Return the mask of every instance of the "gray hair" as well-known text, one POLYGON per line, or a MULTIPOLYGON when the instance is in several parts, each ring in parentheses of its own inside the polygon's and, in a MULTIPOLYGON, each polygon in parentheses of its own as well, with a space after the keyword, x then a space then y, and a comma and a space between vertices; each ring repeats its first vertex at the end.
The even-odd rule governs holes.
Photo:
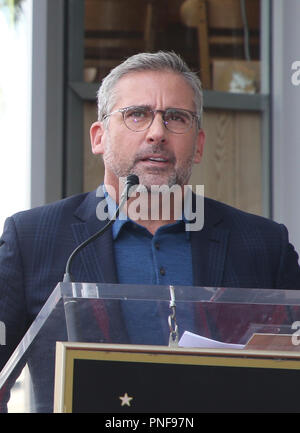
POLYGON ((110 71, 110 72, 103 80, 97 94, 98 110, 98 120, 103 120, 103 117, 111 112, 114 105, 115 105, 117 96, 115 90, 116 83, 124 76, 132 72, 145 71, 170 71, 181 75, 191 87, 194 92, 194 102, 196 111, 198 118, 198 127, 201 129, 203 104, 203 98, 201 81, 196 73, 191 71, 185 62, 180 56, 173 52, 159 51, 155 53, 140 53, 132 56, 110 71))

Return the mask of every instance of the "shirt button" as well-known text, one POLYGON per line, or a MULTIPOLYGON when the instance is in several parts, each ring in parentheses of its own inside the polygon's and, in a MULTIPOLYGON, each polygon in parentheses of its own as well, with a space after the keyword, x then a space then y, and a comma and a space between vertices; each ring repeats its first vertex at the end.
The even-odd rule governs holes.
POLYGON ((156 250, 159 250, 160 249, 160 245, 159 242, 155 242, 155 246, 156 250))
POLYGON ((165 276, 166 272, 164 267, 161 267, 160 270, 160 274, 161 276, 165 276))

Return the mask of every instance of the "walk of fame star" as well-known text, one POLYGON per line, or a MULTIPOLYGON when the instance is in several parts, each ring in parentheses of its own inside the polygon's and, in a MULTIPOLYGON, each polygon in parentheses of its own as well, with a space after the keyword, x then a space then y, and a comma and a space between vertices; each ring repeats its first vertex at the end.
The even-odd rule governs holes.
POLYGON ((134 397, 129 397, 127 393, 127 392, 123 395, 125 396, 121 396, 118 398, 122 401, 121 406, 126 406, 124 405, 131 406, 131 401, 133 398, 134 397))

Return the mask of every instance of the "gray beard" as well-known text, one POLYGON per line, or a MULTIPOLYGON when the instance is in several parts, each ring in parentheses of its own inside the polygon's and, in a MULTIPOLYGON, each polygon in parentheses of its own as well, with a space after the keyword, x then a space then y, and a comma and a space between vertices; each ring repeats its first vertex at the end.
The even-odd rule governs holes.
MULTIPOLYGON (((108 145, 103 155, 103 159, 105 166, 109 167, 116 177, 126 177, 130 174, 134 174, 138 176, 140 181, 140 184, 145 186, 149 192, 152 186, 157 184, 155 180, 156 176, 164 176, 163 169, 153 167, 150 172, 146 172, 138 167, 136 164, 147 154, 153 152, 153 153, 158 152, 167 157, 171 162, 175 163, 176 160, 174 155, 167 154, 162 150, 162 146, 160 145, 151 146, 151 149, 147 149, 139 152, 131 164, 127 161, 123 164, 117 161, 116 155, 112 152, 110 144, 108 145)), ((192 171, 194 157, 196 150, 196 145, 193 154, 185 161, 184 165, 175 170, 175 168, 169 175, 164 184, 170 188, 175 185, 183 186, 189 181, 192 171)))

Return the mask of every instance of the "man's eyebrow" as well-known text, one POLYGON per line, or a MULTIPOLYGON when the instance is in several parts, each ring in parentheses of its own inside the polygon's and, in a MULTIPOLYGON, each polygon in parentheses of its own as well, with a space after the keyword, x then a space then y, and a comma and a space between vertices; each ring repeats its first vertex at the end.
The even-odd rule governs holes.
MULTIPOLYGON (((138 105, 132 105, 125 108, 143 108, 148 109, 155 110, 155 107, 152 106, 148 104, 142 104, 138 105)), ((162 111, 171 110, 183 110, 190 111, 190 110, 182 108, 172 106, 168 106, 162 111)))
POLYGON ((132 105, 126 108, 139 108, 152 109, 151 105, 143 104, 139 105, 132 105))

